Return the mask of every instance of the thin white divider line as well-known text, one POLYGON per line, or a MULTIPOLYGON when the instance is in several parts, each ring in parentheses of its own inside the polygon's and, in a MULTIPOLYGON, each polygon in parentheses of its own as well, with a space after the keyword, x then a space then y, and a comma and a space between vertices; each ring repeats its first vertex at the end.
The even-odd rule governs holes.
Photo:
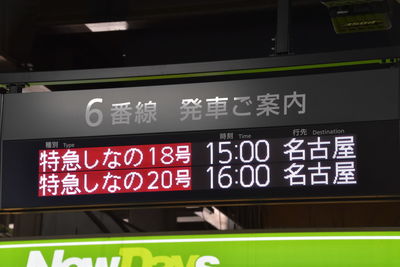
POLYGON ((244 237, 222 238, 199 238, 177 239, 165 239, 143 240, 126 240, 104 241, 90 241, 58 243, 46 243, 20 244, 0 245, 0 249, 15 248, 25 248, 54 247, 77 246, 106 245, 115 245, 138 244, 170 243, 193 243, 216 242, 229 242, 252 241, 292 241, 325 240, 400 240, 400 236, 300 236, 298 237, 244 237))

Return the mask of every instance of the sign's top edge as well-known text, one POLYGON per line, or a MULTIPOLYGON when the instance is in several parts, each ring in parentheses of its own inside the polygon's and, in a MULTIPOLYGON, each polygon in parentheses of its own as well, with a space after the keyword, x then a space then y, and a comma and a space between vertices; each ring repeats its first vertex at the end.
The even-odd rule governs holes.
MULTIPOLYGON (((314 69, 314 65, 308 66, 295 66, 286 68, 268 68, 239 70, 216 72, 193 73, 153 76, 139 76, 109 79, 85 80, 38 82, 26 84, 27 86, 40 85, 46 86, 57 85, 65 85, 86 84, 101 83, 108 84, 114 82, 146 81, 157 80, 203 77, 227 76, 232 75, 265 73, 268 72, 286 71, 295 70, 310 70, 314 69)), ((239 82, 245 82, 249 80, 260 81, 268 81, 281 80, 283 77, 255 77, 248 79, 234 80, 227 78, 226 80, 208 81, 190 81, 182 83, 161 84, 157 84, 134 86, 104 87, 93 89, 67 90, 57 91, 50 91, 31 93, 5 94, 6 99, 12 97, 18 98, 25 97, 31 98, 40 97, 44 95, 58 95, 69 94, 79 92, 84 92, 93 93, 107 91, 123 90, 127 92, 151 88, 155 90, 173 88, 184 88, 188 86, 200 86, 212 83, 214 85, 230 83, 235 84, 239 82)), ((360 69, 358 70, 353 70, 352 73, 359 73, 361 74, 373 71, 376 72, 387 72, 389 69, 360 69)), ((299 77, 303 77, 308 75, 294 73, 286 77, 285 80, 295 80, 299 77)), ((313 73, 312 77, 325 77, 328 73, 313 73)), ((331 64, 321 64, 322 68, 328 68, 334 66, 331 64)), ((341 75, 341 72, 333 72, 328 75, 341 75)), ((368 64, 375 64, 378 60, 370 60, 368 64)), ((340 66, 351 66, 351 64, 345 61, 345 65, 340 66)), ((0 84, 0 88, 7 86, 4 84, 0 84)), ((395 69, 393 73, 397 73, 395 69)))
POLYGON ((287 233, 264 233, 228 234, 220 233, 222 234, 192 235, 153 236, 139 236, 133 237, 129 236, 119 237, 106 237, 63 239, 50 239, 34 240, 12 241, 6 241, 0 242, 0 249, 10 248, 35 247, 71 246, 115 245, 128 244, 147 244, 170 243, 192 243, 215 242, 246 242, 269 241, 310 241, 349 240, 400 240, 400 231, 377 231, 367 232, 364 231, 360 232, 309 232, 287 233))
POLYGON ((399 62, 400 50, 399 46, 368 49, 351 50, 310 54, 289 55, 272 57, 253 58, 203 62, 183 63, 160 65, 124 67, 95 69, 66 70, 12 73, 0 73, 0 87, 4 87, 8 84, 14 84, 25 83, 33 85, 74 84, 105 82, 113 82, 124 81, 125 79, 152 80, 157 79, 180 78, 181 75, 200 75, 204 76, 227 75, 231 71, 238 72, 247 71, 255 69, 261 69, 269 71, 285 71, 293 69, 306 69, 347 66, 369 64, 382 64, 399 62))

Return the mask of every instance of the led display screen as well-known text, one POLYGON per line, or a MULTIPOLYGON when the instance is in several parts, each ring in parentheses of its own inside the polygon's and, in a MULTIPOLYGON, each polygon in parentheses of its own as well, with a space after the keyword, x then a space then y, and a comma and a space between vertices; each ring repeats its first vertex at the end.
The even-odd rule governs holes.
POLYGON ((39 151, 39 197, 88 194, 103 194, 170 191, 263 188, 278 186, 341 186, 357 184, 356 165, 356 143, 354 135, 325 136, 257 139, 249 139, 234 141, 224 141, 127 146, 94 147, 71 149, 52 149, 39 151))
POLYGON ((398 159, 398 121, 371 122, 287 127, 240 129, 214 131, 171 133, 166 134, 109 136, 105 137, 9 141, 4 142, 5 168, 3 175, 3 206, 10 209, 21 208, 43 208, 58 207, 159 204, 168 203, 190 203, 277 200, 366 197, 399 195, 400 183, 391 175, 398 159))

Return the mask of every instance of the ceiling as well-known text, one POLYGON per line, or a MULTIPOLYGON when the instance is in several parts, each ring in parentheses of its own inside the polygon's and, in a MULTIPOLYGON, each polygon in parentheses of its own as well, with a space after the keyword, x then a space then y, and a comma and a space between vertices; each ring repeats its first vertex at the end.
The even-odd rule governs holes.
MULTIPOLYGON (((273 55, 274 39, 276 33, 276 1, 266 0, 127 0, 113 1, 109 0, 67 1, 35 0, 1 0, 0 5, 0 72, 59 70, 112 67, 153 65, 263 57, 267 57, 273 55), (124 20, 129 27, 126 31, 93 32, 84 24, 124 20)), ((298 54, 400 45, 400 21, 400 5, 393 0, 388 0, 393 26, 391 30, 387 31, 338 35, 333 30, 327 8, 316 0, 292 0, 291 17, 290 53, 298 54)))

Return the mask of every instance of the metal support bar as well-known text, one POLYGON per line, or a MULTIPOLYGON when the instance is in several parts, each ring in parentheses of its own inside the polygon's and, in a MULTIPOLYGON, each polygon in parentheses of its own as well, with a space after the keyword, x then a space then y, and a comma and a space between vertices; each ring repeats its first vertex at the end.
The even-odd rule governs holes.
POLYGON ((277 31, 275 41, 275 53, 278 55, 284 54, 288 54, 290 51, 290 8, 291 10, 290 4, 290 0, 278 0, 277 17, 277 31))
POLYGON ((85 213, 98 228, 104 233, 111 233, 111 232, 101 220, 95 216, 92 212, 88 211, 85 212, 85 213))
POLYGON ((277 57, 207 62, 177 64, 133 67, 93 69, 57 71, 35 72, 5 73, 0 73, 0 87, 4 86, 11 83, 27 83, 33 85, 77 84, 78 83, 109 82, 164 79, 230 75, 234 75, 246 73, 265 72, 286 71, 317 68, 334 67, 375 63, 382 63, 388 59, 400 57, 400 46, 393 46, 391 47, 357 50, 301 55, 284 55, 277 57))
POLYGON ((125 225, 123 220, 117 216, 111 211, 105 211, 107 212, 103 212, 105 213, 120 227, 123 232, 128 233, 130 232, 129 228, 125 225))
POLYGON ((128 226, 135 230, 139 232, 143 232, 145 231, 136 226, 130 223, 126 222, 117 216, 111 211, 106 211, 103 213, 106 213, 124 232, 131 232, 127 226, 128 226))

